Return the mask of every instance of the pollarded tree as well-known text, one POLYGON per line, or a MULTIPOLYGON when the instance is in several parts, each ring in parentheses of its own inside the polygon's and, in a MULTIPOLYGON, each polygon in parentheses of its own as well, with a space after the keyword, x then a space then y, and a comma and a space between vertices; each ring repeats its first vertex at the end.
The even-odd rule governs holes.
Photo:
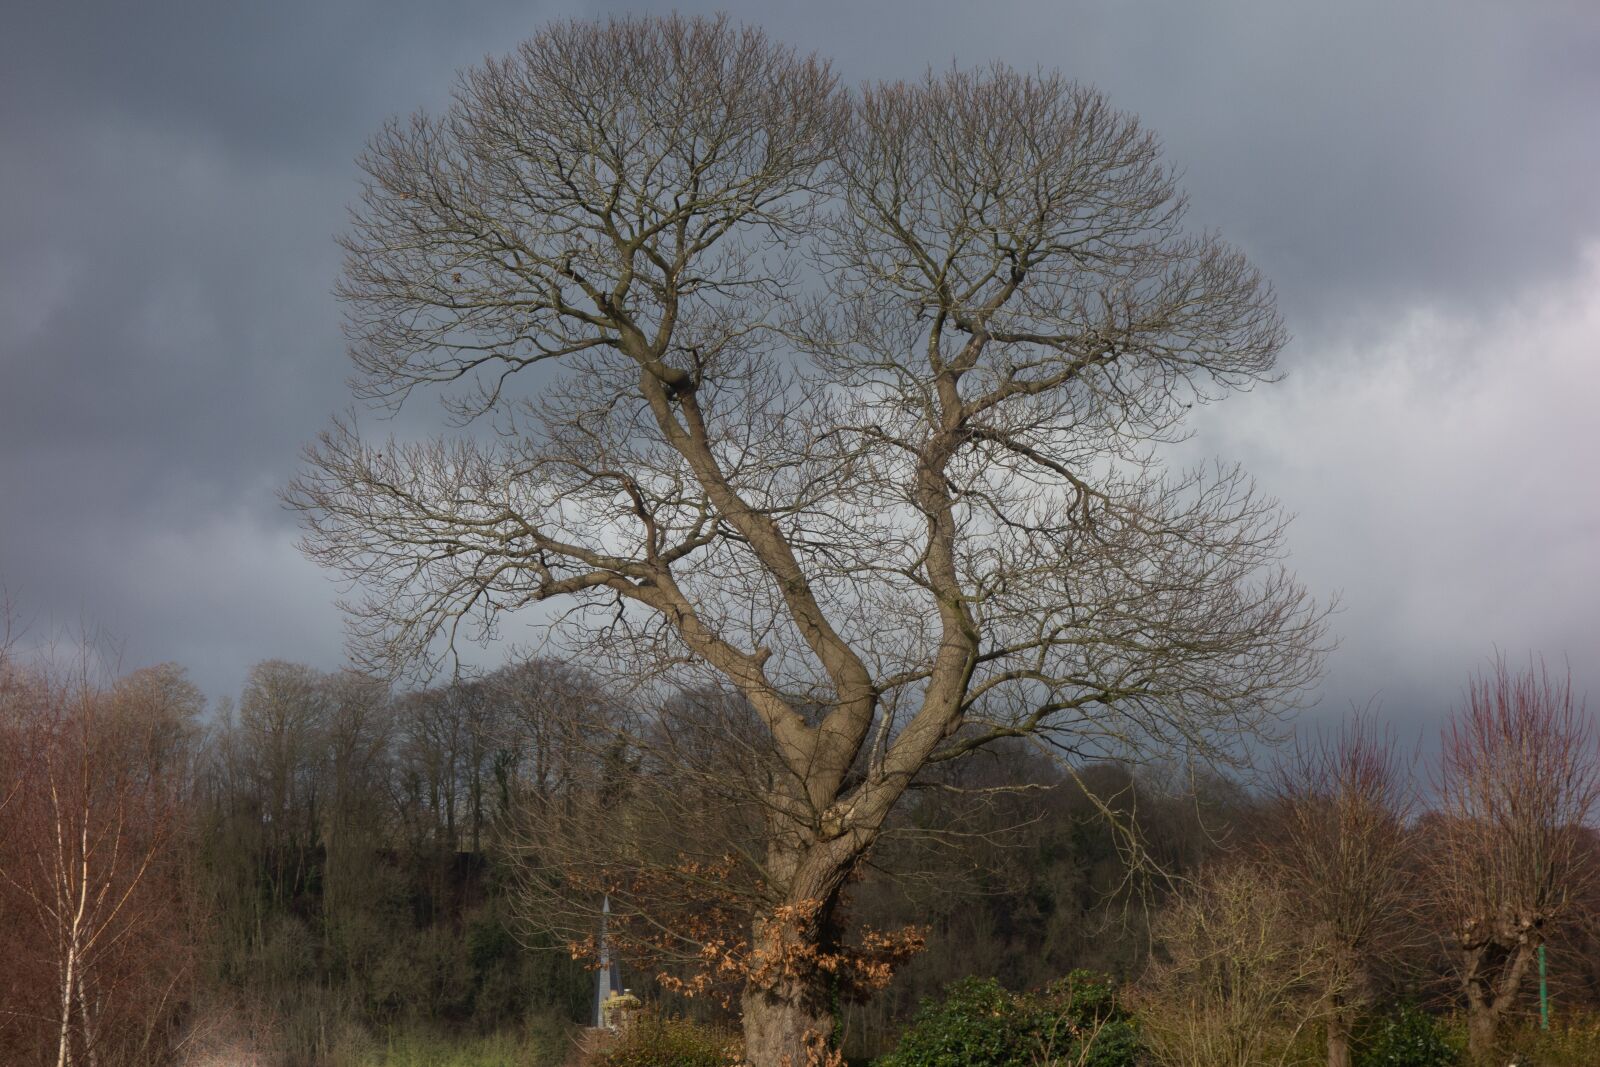
POLYGON ((1312 978, 1323 1002, 1328 1067, 1351 1067, 1351 1033, 1361 1009, 1373 999, 1377 979, 1413 945, 1409 902, 1415 895, 1413 836, 1408 827, 1412 806, 1411 762, 1392 735, 1366 713, 1358 713, 1336 731, 1298 742, 1273 777, 1261 861, 1286 894, 1295 927, 1311 941, 1312 978))
POLYGON ((1468 1015, 1470 1049, 1474 1062, 1487 1063, 1494 1055, 1502 1021, 1521 994, 1538 948, 1575 902, 1587 898, 1597 873, 1590 820, 1600 804, 1600 760, 1597 756, 1595 723, 1582 701, 1574 699, 1569 678, 1552 678, 1541 663, 1516 672, 1500 657, 1491 670, 1471 680, 1465 702, 1444 730, 1439 782, 1439 814, 1434 831, 1432 895, 1444 921, 1468 1015))
MULTIPOLYGON (((1184 203, 1151 135, 1087 87, 998 67, 842 92, 828 67, 727 22, 676 19, 560 24, 462 76, 449 110, 386 125, 360 159, 368 177, 348 235, 342 294, 363 394, 393 403, 435 386, 459 417, 491 419, 493 439, 366 444, 348 424, 325 433, 288 497, 305 514, 308 553, 367 589, 352 613, 356 643, 377 662, 420 661, 475 624, 486 637, 502 615, 546 601, 562 605, 563 629, 645 677, 732 684, 759 716, 774 773, 750 788, 765 840, 747 881, 763 894, 751 938, 797 960, 830 954, 840 890, 917 774, 1002 736, 1044 735, 1082 754, 1175 743, 1205 749, 1268 720, 1316 676, 1323 616, 1280 566, 1282 513, 1233 468, 1167 475, 1154 455, 1192 405, 1271 378, 1284 334, 1270 291, 1242 255, 1212 236, 1183 233, 1184 203)), ((794 1060, 829 1027, 828 974, 799 964, 748 985, 742 1000, 751 1056, 762 1065, 794 1060)))

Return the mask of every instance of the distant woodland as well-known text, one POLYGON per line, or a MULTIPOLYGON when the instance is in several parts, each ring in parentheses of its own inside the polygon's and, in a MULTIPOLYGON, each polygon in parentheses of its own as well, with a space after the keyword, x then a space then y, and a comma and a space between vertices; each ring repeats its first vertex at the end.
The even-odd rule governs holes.
MULTIPOLYGON (((592 944, 579 937, 606 878, 616 894, 624 982, 655 1010, 715 1024, 731 1012, 683 966, 628 921, 653 910, 690 929, 738 903, 721 889, 678 901, 641 886, 650 855, 709 865, 741 848, 738 825, 657 824, 671 802, 714 812, 717 801, 648 757, 670 722, 717 720, 722 735, 736 738, 737 701, 681 692, 654 709, 624 708, 604 679, 575 664, 536 658, 472 680, 401 693, 371 678, 270 660, 253 668, 237 700, 211 709, 177 665, 140 669, 107 683, 9 660, 0 695, 0 929, 0 1058, 9 1063, 161 1064, 199 1047, 248 1047, 272 1064, 336 1063, 342 1047, 404 1031, 465 1038, 542 1033, 558 1048, 575 1026, 593 1021, 592 944), (565 854, 551 827, 574 835, 565 854)), ((1175 765, 1074 764, 1022 744, 994 746, 949 774, 928 773, 846 899, 853 920, 873 930, 915 929, 920 943, 881 991, 841 1005, 840 1044, 852 1058, 888 1052, 917 1009, 966 975, 994 976, 1008 990, 1038 989, 1078 968, 1103 973, 1155 1006, 1204 1003, 1183 963, 1201 928, 1250 922, 1293 959, 1336 958, 1360 980, 1300 967, 1259 1010, 1277 1025, 1301 1012, 1307 1033, 1336 1019, 1319 990, 1330 983, 1365 1015, 1405 1002, 1433 1013, 1469 1013, 1474 989, 1508 993, 1496 1025, 1519 1026, 1537 1010, 1536 986, 1515 941, 1465 942, 1472 902, 1452 893, 1473 872, 1507 873, 1474 865, 1450 831, 1461 763, 1423 767, 1369 716, 1344 729, 1266 753, 1253 777, 1175 765), (1323 886, 1294 884, 1307 846, 1337 856, 1342 871, 1364 862, 1399 894, 1362 890, 1385 907, 1338 952, 1303 938, 1341 930, 1323 886), (1396 833, 1388 852, 1350 837, 1356 788, 1396 833)), ((1481 888, 1527 910, 1526 929, 1549 947, 1549 990, 1562 1013, 1593 1006, 1600 997, 1600 953, 1585 888, 1592 834, 1559 825, 1538 861, 1559 892, 1518 898, 1504 885, 1481 888)), ((1455 739, 1470 741, 1470 700, 1455 739)))

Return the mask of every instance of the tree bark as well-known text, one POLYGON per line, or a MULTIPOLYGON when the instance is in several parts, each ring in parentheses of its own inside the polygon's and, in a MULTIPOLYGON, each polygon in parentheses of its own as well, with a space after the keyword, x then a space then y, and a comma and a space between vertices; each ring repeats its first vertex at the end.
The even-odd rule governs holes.
POLYGON ((1473 1064, 1486 1065, 1492 1062, 1497 1043, 1498 1020, 1497 1014, 1489 1003, 1481 1000, 1470 1005, 1468 1016, 1468 1043, 1469 1059, 1473 1064))
POLYGON ((845 882, 865 851, 868 836, 856 833, 825 841, 771 843, 768 852, 769 869, 786 887, 786 903, 805 914, 802 919, 786 921, 759 915, 751 927, 756 971, 741 998, 746 1063, 751 1067, 823 1067, 833 1031, 835 976, 815 964, 820 953, 836 950, 834 916, 845 882), (761 974, 763 962, 771 969, 761 974))
POLYGON ((1327 1067, 1352 1067, 1351 1043, 1351 1024, 1347 1012, 1340 1010, 1330 1016, 1327 1026, 1327 1067))
POLYGON ((78 1008, 84 1051, 84 1056, 87 1067, 99 1067, 99 1061, 94 1023, 87 991, 84 986, 82 968, 78 973, 77 995, 78 1008))
POLYGON ((1475 1064, 1485 1065, 1494 1062, 1498 1049, 1501 1020, 1520 992, 1537 948, 1532 941, 1525 940, 1516 944, 1496 974, 1487 964, 1487 951, 1481 950, 1469 957, 1463 978, 1468 1008, 1469 1059, 1475 1064))
POLYGON ((831 1011, 803 990, 792 990, 788 992, 751 990, 742 999, 746 1060, 750 1067, 810 1067, 814 1051, 826 1044, 834 1023, 831 1011))
POLYGON ((73 984, 74 980, 73 967, 74 960, 69 958, 61 984, 60 1023, 58 1034, 57 1067, 71 1067, 72 1061, 70 1039, 70 1027, 73 984))

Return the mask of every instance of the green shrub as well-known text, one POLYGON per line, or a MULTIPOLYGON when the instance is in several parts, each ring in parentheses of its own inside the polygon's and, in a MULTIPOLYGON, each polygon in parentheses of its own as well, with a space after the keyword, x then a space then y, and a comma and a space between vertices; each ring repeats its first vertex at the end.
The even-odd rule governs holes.
POLYGON ((925 1002, 893 1052, 877 1061, 878 1067, 996 1067, 1013 1062, 1022 1035, 1014 998, 993 979, 965 978, 949 985, 943 1002, 925 1002))
POLYGON ((1009 993, 992 978, 967 978, 950 985, 943 1001, 924 1005, 893 1052, 877 1061, 879 1067, 1011 1067, 1018 1064, 1060 1061, 1086 1067, 1130 1067, 1138 1061, 1139 1045, 1135 1023, 1118 1002, 1113 985, 1107 979, 1084 971, 1077 971, 1039 992, 1020 995, 1009 993))
POLYGON ((1393 1013, 1370 1022, 1356 1035, 1354 1058, 1356 1067, 1453 1067, 1461 1061, 1460 1052, 1450 1040, 1445 1024, 1437 1018, 1411 1005, 1401 1004, 1393 1013))
POLYGON ((1029 1012, 1031 1030, 1041 1051, 1079 1067, 1131 1067, 1138 1062, 1142 1049, 1135 1020, 1118 1000, 1115 987, 1110 978, 1083 970, 1075 970, 1037 994, 1022 998, 1029 1012))
POLYGON ((732 1067, 743 1059, 742 1043, 737 1033, 730 1028, 695 1023, 680 1017, 667 1017, 651 1013, 641 1013, 601 1055, 596 1067, 732 1067))

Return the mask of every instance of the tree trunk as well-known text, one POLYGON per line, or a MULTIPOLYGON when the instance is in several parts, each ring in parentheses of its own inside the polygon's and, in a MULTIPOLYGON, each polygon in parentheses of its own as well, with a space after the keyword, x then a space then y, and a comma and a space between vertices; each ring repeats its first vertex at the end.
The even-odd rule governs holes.
POLYGON ((1514 1004, 1530 969, 1536 952, 1536 943, 1530 939, 1521 939, 1507 950, 1508 954, 1497 970, 1490 966, 1488 951, 1482 950, 1468 954, 1462 977, 1468 1008, 1469 1059, 1475 1064, 1486 1065, 1494 1062, 1498 1052, 1501 1019, 1514 1004))
POLYGON ((84 1051, 84 1056, 87 1067, 98 1067, 99 1063, 95 1030, 88 997, 83 980, 82 970, 80 967, 78 978, 77 999, 84 1051))
POLYGON ((774 992, 748 991, 742 1000, 746 1061, 751 1067, 812 1067, 819 1062, 813 1059, 819 1049, 825 1048, 833 1027, 833 1015, 814 999, 792 991, 787 995, 774 992))
POLYGON ((70 956, 61 983, 60 1022, 58 1034, 57 1067, 71 1067, 72 1061, 70 1039, 70 1026, 74 980, 73 967, 74 959, 70 956))
POLYGON ((83 862, 84 871, 78 887, 77 913, 73 918, 64 945, 66 956, 62 970, 60 1013, 60 1024, 58 1038, 57 1067, 71 1067, 73 1061, 71 1037, 71 1018, 74 1002, 74 995, 80 987, 79 969, 82 965, 81 955, 82 919, 87 903, 87 859, 83 862))
POLYGON ((1497 1014, 1489 1003, 1480 1002, 1470 1006, 1468 1016, 1468 1042, 1469 1060, 1476 1065, 1492 1064, 1497 1044, 1497 1014))
POLYGON ((1489 988, 1487 976, 1489 947, 1481 944, 1470 948, 1463 947, 1462 969, 1460 977, 1467 1008, 1469 1062, 1476 1065, 1488 1064, 1495 1048, 1497 1033, 1497 1014, 1489 988))
POLYGON ((768 847, 768 867, 787 887, 786 899, 801 917, 781 920, 768 916, 757 917, 752 928, 752 957, 756 972, 742 997, 745 1062, 751 1067, 825 1067, 834 1025, 834 977, 816 964, 819 953, 833 948, 833 917, 845 881, 863 853, 869 837, 862 835, 803 844, 786 835, 776 835, 768 847), (769 974, 759 974, 765 962, 769 974))
POLYGON ((1489 988, 1481 959, 1470 969, 1465 977, 1468 1033, 1468 1059, 1470 1063, 1483 1067, 1493 1062, 1498 1042, 1499 1011, 1489 988))
POLYGON ((1347 1011, 1337 1010, 1329 1018, 1327 1025, 1327 1067, 1351 1067, 1352 1062, 1351 1047, 1351 1024, 1347 1011))

